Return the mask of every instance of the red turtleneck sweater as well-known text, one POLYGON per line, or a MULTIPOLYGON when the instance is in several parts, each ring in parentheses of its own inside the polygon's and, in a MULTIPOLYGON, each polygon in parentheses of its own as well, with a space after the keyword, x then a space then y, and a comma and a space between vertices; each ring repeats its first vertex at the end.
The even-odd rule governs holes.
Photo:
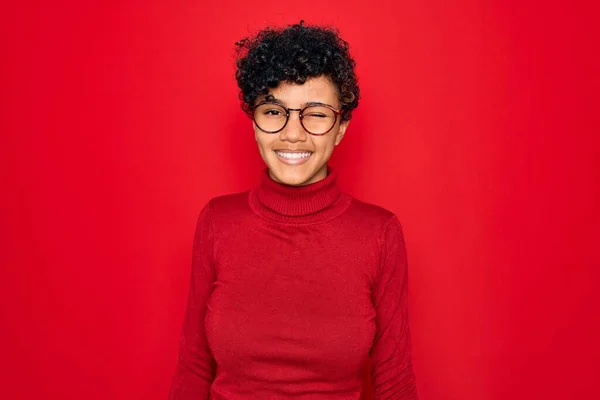
POLYGON ((371 373, 374 400, 393 399, 412 400, 417 398, 410 353, 410 337, 407 318, 407 261, 401 226, 395 215, 385 209, 359 201, 341 192, 336 182, 337 172, 330 167, 326 179, 301 187, 288 186, 273 181, 265 170, 259 187, 250 191, 213 198, 201 211, 194 241, 192 271, 188 302, 181 337, 179 358, 170 393, 169 400, 232 399, 359 399, 372 397, 362 392, 365 373, 371 373))

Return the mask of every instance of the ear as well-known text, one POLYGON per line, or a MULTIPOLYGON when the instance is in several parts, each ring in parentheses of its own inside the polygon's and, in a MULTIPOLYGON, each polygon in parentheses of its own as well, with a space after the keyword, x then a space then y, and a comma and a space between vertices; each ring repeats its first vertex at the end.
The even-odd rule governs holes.
POLYGON ((345 134, 347 128, 350 122, 349 120, 344 120, 340 122, 340 126, 337 134, 336 135, 334 145, 337 146, 342 140, 345 134))

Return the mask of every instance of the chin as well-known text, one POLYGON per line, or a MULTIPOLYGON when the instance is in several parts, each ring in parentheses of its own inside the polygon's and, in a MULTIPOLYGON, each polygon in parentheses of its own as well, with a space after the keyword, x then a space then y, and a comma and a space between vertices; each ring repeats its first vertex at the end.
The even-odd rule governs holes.
POLYGON ((272 176, 277 181, 284 184, 294 186, 302 186, 311 183, 314 178, 322 168, 322 167, 315 169, 304 165, 298 166, 291 166, 283 165, 277 160, 275 160, 277 164, 276 167, 268 166, 272 176))
POLYGON ((272 172, 272 176, 274 176, 276 181, 288 185, 296 186, 300 186, 306 184, 312 177, 312 175, 305 173, 296 173, 284 171, 282 172, 280 168, 277 172, 272 172))

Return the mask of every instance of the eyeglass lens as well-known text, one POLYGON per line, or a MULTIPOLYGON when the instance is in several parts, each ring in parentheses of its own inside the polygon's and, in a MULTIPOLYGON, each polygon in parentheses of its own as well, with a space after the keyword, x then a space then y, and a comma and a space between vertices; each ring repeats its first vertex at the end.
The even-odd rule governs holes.
MULTIPOLYGON (((313 134, 323 134, 331 130, 336 121, 336 114, 330 108, 322 106, 311 106, 303 109, 301 123, 305 130, 313 134)), ((254 111, 254 120, 257 126, 262 130, 266 132, 273 133, 280 131, 286 124, 288 118, 286 111, 281 105, 267 103, 258 106, 254 111)))

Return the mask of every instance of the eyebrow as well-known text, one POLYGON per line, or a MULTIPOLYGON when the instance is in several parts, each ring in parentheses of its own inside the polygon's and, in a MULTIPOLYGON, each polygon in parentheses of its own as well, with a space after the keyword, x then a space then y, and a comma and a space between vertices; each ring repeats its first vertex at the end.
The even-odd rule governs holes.
MULTIPOLYGON (((286 108, 286 104, 281 100, 274 97, 275 96, 268 94, 262 102, 265 103, 272 103, 280 105, 286 108)), ((312 101, 314 102, 309 102, 305 103, 300 107, 303 108, 310 106, 319 106, 323 105, 335 108, 337 107, 335 107, 326 103, 320 102, 316 102, 312 101)))

